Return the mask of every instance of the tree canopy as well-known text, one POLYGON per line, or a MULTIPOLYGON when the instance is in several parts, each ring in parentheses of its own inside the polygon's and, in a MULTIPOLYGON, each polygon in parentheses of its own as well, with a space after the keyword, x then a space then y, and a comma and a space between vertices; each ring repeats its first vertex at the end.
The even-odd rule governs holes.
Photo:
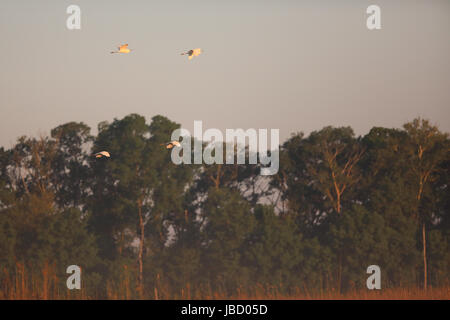
POLYGON ((288 293, 299 289, 308 291, 333 290, 343 291, 365 287, 368 265, 380 265, 383 287, 448 285, 450 268, 449 163, 450 138, 427 120, 415 119, 400 129, 375 127, 363 136, 356 136, 351 127, 325 127, 306 136, 301 132, 295 133, 280 146, 280 170, 274 176, 259 176, 259 164, 174 165, 164 144, 180 125, 159 114, 148 122, 143 116, 131 114, 121 119, 99 123, 96 136, 85 123, 68 122, 51 130, 50 136, 20 137, 11 149, 0 149, 0 297, 25 295, 36 297, 74 297, 65 286, 66 268, 74 263, 83 269, 81 296, 99 298, 145 298, 212 297, 218 292, 230 296, 241 290, 254 291, 261 287, 272 288, 288 293), (111 158, 94 158, 93 153, 108 149, 111 158))

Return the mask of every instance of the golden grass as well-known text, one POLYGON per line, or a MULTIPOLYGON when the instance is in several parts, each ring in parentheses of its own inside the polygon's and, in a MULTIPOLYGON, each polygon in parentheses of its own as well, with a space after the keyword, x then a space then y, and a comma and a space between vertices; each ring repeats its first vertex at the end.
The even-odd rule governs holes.
POLYGON ((303 292, 299 290, 297 293, 290 295, 286 295, 274 293, 266 293, 262 292, 255 295, 239 295, 233 296, 229 299, 260 300, 450 300, 450 287, 446 286, 447 287, 431 288, 425 290, 421 288, 390 288, 378 290, 359 289, 348 292, 342 293, 332 290, 323 292, 311 293, 303 292))
MULTIPOLYGON (((189 285, 177 292, 172 291, 168 286, 159 281, 158 287, 146 288, 147 295, 142 296, 144 300, 160 299, 165 300, 179 299, 188 300, 284 300, 450 300, 450 287, 448 283, 440 287, 430 287, 426 290, 417 287, 399 288, 387 288, 379 290, 355 289, 341 293, 333 289, 322 291, 310 291, 306 288, 297 288, 289 294, 285 294, 275 287, 258 284, 253 288, 246 290, 239 288, 235 294, 230 295, 220 290, 213 291, 209 288, 193 288, 189 285)), ((27 276, 26 268, 21 264, 17 262, 14 274, 10 274, 3 269, 4 276, 0 282, 0 300, 72 300, 87 299, 92 300, 99 299, 94 292, 89 293, 87 289, 82 286, 82 290, 69 290, 60 282, 67 279, 58 279, 54 271, 55 267, 46 263, 39 273, 32 276, 27 276)), ((130 283, 128 274, 118 283, 108 283, 106 296, 100 299, 122 300, 135 299, 139 297, 135 288, 130 283)))

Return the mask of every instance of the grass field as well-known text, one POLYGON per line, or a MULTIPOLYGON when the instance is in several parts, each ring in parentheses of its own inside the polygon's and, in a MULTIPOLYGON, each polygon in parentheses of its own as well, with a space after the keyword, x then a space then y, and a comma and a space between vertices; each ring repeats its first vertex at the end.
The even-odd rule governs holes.
MULTIPOLYGON (((175 299, 190 300, 279 300, 450 300, 450 286, 445 287, 431 288, 425 290, 421 288, 390 288, 378 290, 359 289, 341 293, 333 290, 320 292, 306 292, 299 289, 296 293, 288 295, 281 294, 273 290, 269 292, 261 290, 249 294, 244 292, 233 295, 226 295, 219 292, 211 292, 208 294, 193 294, 183 291, 173 296, 168 294, 156 293, 148 297, 144 296, 143 300, 154 300, 155 296, 161 300, 171 300, 175 299)), ((19 288, 16 290, 0 291, 0 299, 5 300, 65 300, 78 299, 96 300, 97 298, 88 294, 84 289, 71 291, 66 291, 54 290, 50 293, 48 289, 34 287, 31 291, 27 289, 23 291, 19 288)), ((124 288, 123 290, 114 292, 109 291, 106 299, 117 300, 121 300, 136 299, 129 289, 124 288)))
POLYGON ((340 293, 333 291, 314 293, 297 292, 297 294, 289 295, 288 296, 275 293, 269 294, 262 292, 254 296, 240 295, 232 297, 232 299, 266 299, 270 300, 274 299, 287 300, 295 299, 296 300, 450 300, 450 287, 441 287, 439 288, 428 288, 426 291, 421 288, 393 288, 377 290, 360 289, 344 293, 340 293))
MULTIPOLYGON (((207 287, 192 288, 188 286, 180 290, 173 290, 163 283, 159 283, 158 287, 148 288, 142 299, 147 300, 226 300, 230 299, 235 300, 450 300, 450 284, 447 282, 439 287, 430 287, 426 290, 418 287, 398 288, 387 288, 378 290, 358 289, 348 290, 341 293, 334 289, 319 291, 311 291, 306 288, 297 288, 290 290, 290 294, 286 294, 279 288, 272 286, 265 286, 261 284, 257 284, 252 288, 238 290, 233 295, 221 290, 213 290, 207 287)), ((59 300, 84 299, 93 300, 97 299, 128 300, 139 299, 138 293, 127 277, 123 277, 121 283, 107 283, 106 296, 100 296, 82 286, 81 290, 68 290, 65 286, 65 279, 58 278, 50 265, 46 264, 40 274, 29 275, 23 265, 17 264, 13 275, 6 276, 6 270, 3 270, 4 277, 0 279, 0 300, 59 300)))

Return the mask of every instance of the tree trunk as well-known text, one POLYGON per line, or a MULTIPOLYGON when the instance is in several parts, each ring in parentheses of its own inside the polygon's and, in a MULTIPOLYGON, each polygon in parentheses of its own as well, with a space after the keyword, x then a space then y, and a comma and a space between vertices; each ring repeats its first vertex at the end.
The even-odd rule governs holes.
POLYGON ((140 242, 138 258, 139 265, 138 288, 140 296, 140 298, 142 298, 144 289, 143 284, 143 258, 144 236, 144 223, 142 213, 142 203, 140 199, 138 202, 139 221, 140 231, 140 242))
POLYGON ((339 259, 338 257, 339 262, 338 271, 338 280, 337 289, 339 294, 341 293, 342 283, 342 250, 340 250, 339 255, 339 259))
MULTIPOLYGON (((422 226, 422 233, 423 253, 424 274, 424 281, 423 285, 425 290, 427 289, 427 267, 426 246, 426 237, 425 222, 423 219, 422 226)), ((421 175, 421 177, 419 183, 419 189, 417 197, 418 203, 417 216, 418 220, 420 216, 419 208, 422 194, 423 190, 424 181, 426 181, 426 176, 428 176, 428 174, 427 173, 424 179, 421 175)))
POLYGON ((218 164, 217 167, 216 177, 214 178, 212 174, 210 177, 210 179, 213 181, 215 189, 219 190, 221 175, 221 164, 218 164))
POLYGON ((427 267, 426 248, 426 236, 425 223, 424 221, 422 227, 423 253, 424 271, 424 289, 427 290, 427 267))
POLYGON ((341 210, 341 203, 340 192, 337 192, 337 213, 340 214, 341 210))

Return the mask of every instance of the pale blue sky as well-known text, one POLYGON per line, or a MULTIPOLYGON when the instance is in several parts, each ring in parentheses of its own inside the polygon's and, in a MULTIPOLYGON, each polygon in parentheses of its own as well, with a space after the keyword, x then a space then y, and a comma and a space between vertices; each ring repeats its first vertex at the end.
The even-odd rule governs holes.
POLYGON ((450 0, 367 1, 363 0, 319 1, 229 1, 169 1, 69 1, 1 0, 0 5, 1 66, 0 81, 0 146, 10 147, 19 135, 47 134, 53 127, 69 121, 83 121, 92 127, 95 134, 98 122, 138 113, 150 118, 161 113, 192 131, 194 120, 203 120, 203 128, 279 128, 282 142, 294 131, 310 132, 326 125, 351 125, 358 134, 365 134, 373 126, 398 127, 418 116, 429 118, 444 131, 450 131, 450 0), (66 7, 71 4, 80 5, 82 12, 82 29, 77 31, 66 30, 66 7), (377 3, 382 9, 382 30, 370 31, 366 28, 366 7, 377 3), (202 47, 205 53, 190 62, 179 53, 195 47, 202 47), (135 51, 128 55, 112 55, 108 53, 121 43, 128 43, 135 51))

